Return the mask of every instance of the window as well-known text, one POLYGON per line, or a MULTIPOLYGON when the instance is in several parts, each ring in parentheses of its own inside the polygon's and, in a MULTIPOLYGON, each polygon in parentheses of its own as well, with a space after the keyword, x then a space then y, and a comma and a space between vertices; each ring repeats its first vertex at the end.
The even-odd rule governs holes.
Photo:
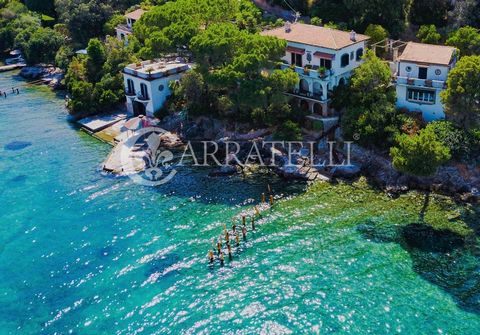
POLYGON ((349 65, 349 56, 348 54, 344 54, 343 56, 342 54, 341 61, 341 67, 345 67, 349 65))
POLYGON ((163 91, 165 87, 163 87, 165 86, 161 84, 160 86, 159 84, 159 91, 163 91))
POLYGON ((135 90, 134 83, 132 79, 127 79, 127 93, 134 94, 135 94, 135 90))
POLYGON ((291 53, 291 64, 293 64, 299 67, 302 67, 302 56, 301 54, 291 53))
POLYGON ((357 61, 361 61, 361 60, 363 56, 363 49, 361 48, 357 50, 356 53, 356 59, 357 61))
POLYGON ((146 85, 147 84, 141 83, 140 86, 141 92, 141 96, 146 100, 150 99, 149 98, 148 89, 146 85))
POLYGON ((427 67, 419 67, 419 71, 418 78, 421 79, 427 79, 427 75, 428 69, 427 67))
POLYGON ((331 69, 332 65, 332 61, 329 59, 320 58, 320 67, 323 67, 327 69, 331 69))
POLYGON ((409 101, 422 103, 433 104, 435 103, 435 91, 426 90, 414 89, 408 89, 407 92, 407 100, 409 101))
POLYGON ((412 71, 412 67, 411 66, 407 66, 405 69, 406 72, 408 73, 412 71))

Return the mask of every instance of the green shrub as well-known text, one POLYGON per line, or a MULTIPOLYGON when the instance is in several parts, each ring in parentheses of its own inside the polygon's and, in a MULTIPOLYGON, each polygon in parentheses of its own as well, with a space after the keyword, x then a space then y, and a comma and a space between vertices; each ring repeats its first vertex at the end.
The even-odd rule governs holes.
POLYGON ((278 127, 274 134, 274 139, 279 140, 298 141, 302 139, 302 132, 300 126, 296 123, 292 121, 287 121, 282 124, 283 125, 278 126, 278 127))
POLYGON ((449 160, 451 156, 449 148, 439 141, 432 127, 427 127, 419 132, 417 135, 410 135, 404 134, 396 137, 397 144, 389 150, 395 169, 407 174, 419 176, 429 176, 434 174, 439 166, 449 160))

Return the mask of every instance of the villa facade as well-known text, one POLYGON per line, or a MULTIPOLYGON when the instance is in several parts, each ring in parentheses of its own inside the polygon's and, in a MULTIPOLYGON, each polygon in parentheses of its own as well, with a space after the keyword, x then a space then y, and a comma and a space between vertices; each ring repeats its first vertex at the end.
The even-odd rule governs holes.
POLYGON ((394 78, 397 94, 397 107, 406 109, 412 112, 417 112, 422 114, 424 120, 431 121, 445 118, 444 107, 441 101, 440 93, 446 88, 446 83, 449 72, 455 65, 457 60, 457 53, 454 47, 408 42, 403 52, 396 62, 396 73, 394 78))
POLYGON ((307 109, 314 115, 325 117, 334 116, 335 112, 330 107, 330 92, 339 85, 346 83, 351 76, 353 70, 363 63, 362 57, 366 49, 366 44, 369 39, 369 36, 334 29, 299 23, 287 24, 283 27, 261 32, 265 36, 274 36, 287 41, 287 46, 281 69, 291 68, 298 73, 300 80, 294 90, 285 94, 298 98, 301 107, 307 109))
POLYGON ((132 34, 133 32, 133 26, 136 21, 138 21, 145 12, 145 11, 141 9, 138 9, 134 11, 126 14, 125 13, 126 24, 121 24, 119 25, 115 28, 116 32, 117 39, 125 42, 126 46, 128 43, 128 36, 132 34))
POLYGON ((183 75, 187 71, 191 68, 188 64, 178 62, 152 61, 147 61, 135 64, 131 64, 124 68, 123 74, 124 80, 127 105, 128 110, 134 115, 144 115, 153 116, 156 111, 160 110, 171 93, 170 88, 170 82, 179 80, 183 75))

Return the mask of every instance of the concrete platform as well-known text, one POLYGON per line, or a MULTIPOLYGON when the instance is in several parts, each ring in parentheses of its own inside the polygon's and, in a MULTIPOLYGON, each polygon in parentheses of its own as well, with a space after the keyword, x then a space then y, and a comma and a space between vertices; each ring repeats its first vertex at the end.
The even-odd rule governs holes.
POLYGON ((21 68, 26 67, 26 64, 10 64, 12 65, 8 65, 0 66, 0 72, 5 72, 10 71, 21 68))
POLYGON ((96 115, 91 117, 87 117, 78 121, 79 124, 86 130, 93 133, 97 133, 100 131, 112 126, 118 122, 124 120, 128 117, 128 113, 113 113, 115 114, 96 115))

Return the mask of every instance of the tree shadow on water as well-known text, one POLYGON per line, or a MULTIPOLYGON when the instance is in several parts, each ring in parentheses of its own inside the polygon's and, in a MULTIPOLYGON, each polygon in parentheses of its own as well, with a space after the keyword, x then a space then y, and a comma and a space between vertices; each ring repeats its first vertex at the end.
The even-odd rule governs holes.
MULTIPOLYGON (((452 296, 459 308, 471 313, 480 314, 480 246, 474 236, 465 237, 446 229, 442 230, 435 229, 425 223, 423 219, 430 200, 427 193, 420 215, 419 222, 409 224, 405 226, 394 225, 388 226, 379 226, 371 221, 359 225, 357 229, 365 239, 377 243, 397 243, 408 252, 412 260, 412 269, 424 279, 439 287, 452 296)), ((471 219, 478 220, 478 209, 471 213, 471 219)))

